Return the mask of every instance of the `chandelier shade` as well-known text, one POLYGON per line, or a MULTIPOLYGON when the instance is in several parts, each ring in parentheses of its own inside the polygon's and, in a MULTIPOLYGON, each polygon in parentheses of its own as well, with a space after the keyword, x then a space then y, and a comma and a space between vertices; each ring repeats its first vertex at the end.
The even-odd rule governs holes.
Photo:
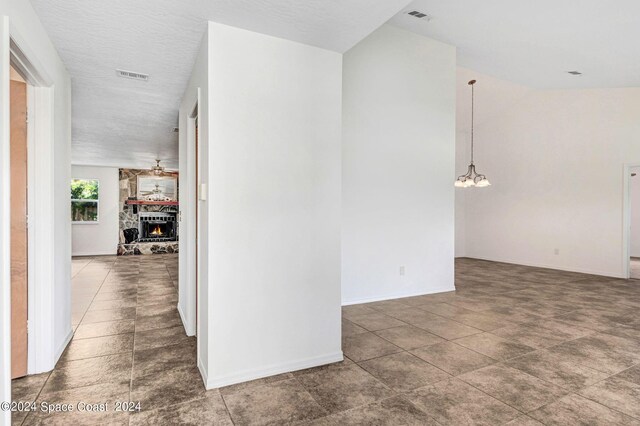
POLYGON ((484 174, 477 173, 474 161, 474 87, 476 80, 472 80, 467 83, 471 86, 471 158, 467 173, 458 177, 453 186, 460 188, 476 187, 481 188, 490 186, 491 184, 484 174))

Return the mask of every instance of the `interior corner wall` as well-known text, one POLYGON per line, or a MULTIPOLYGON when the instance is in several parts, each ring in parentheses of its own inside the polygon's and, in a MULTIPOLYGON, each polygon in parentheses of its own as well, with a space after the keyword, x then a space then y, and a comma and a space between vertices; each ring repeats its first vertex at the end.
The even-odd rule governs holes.
POLYGON ((19 0, 0 1, 0 15, 8 16, 10 36, 33 66, 43 71, 42 78, 50 88, 49 92, 53 94, 53 120, 51 127, 53 136, 51 145, 41 146, 40 140, 35 141, 35 151, 29 161, 37 166, 41 181, 35 182, 39 192, 48 196, 36 200, 36 221, 42 222, 45 229, 34 230, 50 234, 47 247, 38 246, 34 279, 43 284, 42 291, 47 291, 46 312, 51 313, 51 317, 39 318, 50 328, 41 332, 37 363, 32 370, 30 361, 29 373, 51 370, 72 336, 70 288, 71 274, 71 227, 69 193, 71 137, 71 83, 69 75, 56 50, 29 1, 19 0))
POLYGON ((454 290, 454 223, 455 99, 456 52, 455 47, 385 24, 344 55, 343 76, 343 144, 342 303, 348 304, 454 290))
POLYGON ((72 223, 72 256, 100 255, 116 255, 119 241, 119 169, 112 167, 87 166, 73 165, 71 175, 72 179, 97 179, 99 183, 98 222, 72 223))
POLYGON ((635 167, 630 170, 637 175, 630 178, 629 184, 630 194, 630 206, 631 210, 630 221, 631 228, 630 241, 630 257, 640 257, 640 167, 635 167))
MULTIPOLYGON (((476 258, 617 277, 623 277, 623 206, 624 164, 640 164, 640 88, 564 90, 535 90, 461 68, 458 74, 458 90, 468 95, 467 80, 477 78, 476 91, 475 162, 478 170, 486 175, 492 183, 491 187, 463 189, 466 203, 466 255, 476 258)), ((465 104, 458 106, 458 114, 468 115, 463 109, 465 104)))
POLYGON ((225 25, 210 23, 209 52, 209 124, 207 164, 208 172, 208 275, 209 355, 208 388, 216 387, 342 360, 340 299, 341 107, 342 56, 338 53, 225 25))

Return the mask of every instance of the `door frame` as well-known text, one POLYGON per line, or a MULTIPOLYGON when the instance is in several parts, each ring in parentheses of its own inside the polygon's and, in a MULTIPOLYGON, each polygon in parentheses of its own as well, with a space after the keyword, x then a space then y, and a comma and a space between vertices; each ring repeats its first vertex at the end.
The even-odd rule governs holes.
POLYGON ((632 168, 640 168, 640 162, 635 163, 625 163, 623 167, 623 244, 622 251, 623 255, 622 262, 622 277, 628 279, 630 278, 630 265, 631 243, 631 205, 630 182, 630 176, 632 168))
MULTIPOLYGON (((54 276, 53 249, 55 222, 52 214, 54 202, 54 169, 53 157, 54 131, 53 119, 54 115, 54 89, 53 81, 45 68, 38 63, 37 56, 14 28, 8 25, 8 18, 3 16, 3 33, 1 50, 2 58, 2 70, 8 69, 12 66, 22 74, 27 82, 28 122, 27 130, 28 182, 28 374, 35 374, 53 369, 57 360, 71 338, 71 332, 60 348, 54 348, 53 329, 55 311, 54 286, 51 277, 54 276)), ((9 171, 5 164, 4 152, 9 149, 10 139, 9 129, 2 133, 3 170, 1 179, 3 189, 3 217, 5 204, 9 209, 10 192, 4 190, 9 181, 9 171)), ((3 73, 2 89, 9 87, 9 73, 3 73)), ((2 105, 9 105, 10 95, 2 90, 2 105)), ((3 129, 9 121, 8 111, 3 111, 2 122, 3 129)), ((3 232, 2 246, 11 238, 9 232, 3 232)), ((10 307, 11 299, 8 293, 8 300, 2 300, 2 308, 10 307)), ((10 258, 10 254, 2 250, 2 259, 10 258)), ((7 275, 3 269, 3 279, 7 275)))
MULTIPOLYGON (((11 400, 11 291, 9 283, 11 278, 10 229, 10 106, 10 57, 9 50, 10 42, 8 17, 0 15, 0 154, 0 284, 0 336, 0 402, 11 400)), ((11 424, 11 412, 0 409, 0 424, 11 424)))
POLYGON ((180 117, 180 138, 179 171, 180 187, 179 196, 180 200, 179 279, 179 297, 178 308, 187 336, 199 335, 199 322, 196 317, 196 312, 200 312, 195 303, 200 303, 199 293, 200 287, 200 275, 196 269, 200 267, 200 227, 196 220, 200 221, 200 216, 196 215, 199 204, 199 195, 196 189, 199 184, 196 180, 199 169, 196 159, 200 157, 200 140, 197 146, 199 151, 196 153, 196 118, 198 117, 200 101, 200 89, 198 89, 194 96, 185 101, 188 106, 188 113, 180 117))
POLYGON ((12 37, 10 47, 11 63, 26 79, 28 87, 28 139, 27 144, 28 166, 28 346, 28 375, 51 370, 71 336, 67 340, 62 348, 54 348, 53 332, 54 314, 54 296, 52 279, 54 268, 51 248, 53 244, 55 224, 51 212, 54 201, 52 183, 54 179, 53 165, 51 161, 53 148, 54 87, 45 70, 35 64, 12 37))

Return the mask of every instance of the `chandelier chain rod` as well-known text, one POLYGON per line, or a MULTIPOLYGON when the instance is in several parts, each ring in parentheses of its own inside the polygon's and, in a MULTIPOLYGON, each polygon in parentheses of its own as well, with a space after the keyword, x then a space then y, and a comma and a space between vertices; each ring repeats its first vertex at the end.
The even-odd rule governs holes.
POLYGON ((474 84, 471 85, 472 93, 472 99, 471 120, 471 163, 473 166, 474 162, 474 88, 474 84))

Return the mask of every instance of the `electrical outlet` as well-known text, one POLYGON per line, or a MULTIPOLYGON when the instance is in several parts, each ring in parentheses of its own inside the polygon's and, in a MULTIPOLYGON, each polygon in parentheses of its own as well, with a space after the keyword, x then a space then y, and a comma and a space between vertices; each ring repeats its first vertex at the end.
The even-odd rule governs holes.
POLYGON ((405 266, 400 266, 399 270, 399 274, 400 276, 404 276, 405 274, 405 266))
POLYGON ((554 255, 558 255, 560 254, 560 250, 556 248, 555 250, 554 248, 554 255))

